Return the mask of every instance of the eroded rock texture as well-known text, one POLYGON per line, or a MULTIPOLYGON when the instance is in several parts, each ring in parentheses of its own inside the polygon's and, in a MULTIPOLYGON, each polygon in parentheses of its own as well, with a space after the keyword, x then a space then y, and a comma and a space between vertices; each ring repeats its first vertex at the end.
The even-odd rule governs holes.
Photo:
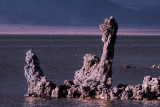
POLYGON ((140 100, 146 99, 149 100, 153 100, 160 99, 160 76, 159 78, 155 78, 150 76, 145 76, 143 82, 143 84, 140 84, 135 86, 127 85, 122 85, 124 84, 118 85, 117 89, 115 86, 114 88, 110 90, 111 96, 110 98, 113 99, 120 99, 125 100, 129 99, 140 100))
POLYGON ((117 99, 126 100, 128 99, 141 100, 145 99, 152 100, 160 99, 160 76, 159 78, 155 78, 150 76, 145 76, 143 82, 143 84, 140 84, 135 86, 120 84, 117 87, 111 88, 112 82, 112 65, 114 54, 114 47, 116 40, 116 34, 118 29, 118 25, 113 17, 109 17, 111 18, 105 20, 104 24, 100 24, 100 28, 102 31, 102 40, 104 44, 103 51, 102 55, 100 60, 97 56, 91 54, 87 54, 83 57, 84 59, 83 65, 81 69, 76 71, 75 73, 74 80, 72 81, 65 80, 63 85, 57 86, 47 79, 43 74, 42 70, 41 70, 39 61, 35 53, 30 50, 26 53, 26 60, 27 64, 24 68, 25 72, 25 76, 27 80, 28 85, 28 89, 27 96, 44 97, 55 97, 62 98, 60 97, 82 98, 89 98, 106 99, 110 99, 112 100, 117 99))
POLYGON ((33 51, 29 50, 26 54, 26 58, 25 60, 27 64, 26 65, 24 68, 25 72, 24 74, 27 80, 28 86, 28 91, 26 95, 27 96, 43 97, 50 97, 53 89, 57 86, 56 85, 50 81, 43 75, 43 71, 41 70, 39 60, 38 58, 33 51))
POLYGON ((91 98, 98 98, 105 99, 109 97, 109 95, 107 95, 112 83, 112 63, 114 55, 114 47, 116 39, 116 34, 118 29, 118 25, 113 16, 112 15, 109 19, 105 19, 105 23, 100 25, 100 29, 102 30, 102 42, 104 43, 103 52, 101 57, 101 61, 97 56, 91 54, 87 54, 82 58, 84 58, 83 67, 75 72, 74 81, 73 79, 74 85, 69 89, 69 94, 68 96, 72 97, 91 98))

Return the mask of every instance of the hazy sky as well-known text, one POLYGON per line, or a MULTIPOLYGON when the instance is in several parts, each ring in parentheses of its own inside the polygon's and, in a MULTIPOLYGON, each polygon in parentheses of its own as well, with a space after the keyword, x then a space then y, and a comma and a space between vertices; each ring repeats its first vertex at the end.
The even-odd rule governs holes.
POLYGON ((160 0, 109 0, 123 7, 127 7, 126 8, 135 10, 140 11, 141 9, 148 8, 152 6, 160 6, 160 0))
POLYGON ((148 6, 160 6, 160 1, 158 0, 111 0, 109 1, 113 2, 123 5, 128 5, 141 6, 143 5, 148 6))
POLYGON ((115 16, 116 19, 121 27, 160 27, 160 20, 159 22, 160 16, 160 0, 0 0, 0 25, 18 25, 25 25, 58 26, 97 26, 102 23, 106 17, 115 16))

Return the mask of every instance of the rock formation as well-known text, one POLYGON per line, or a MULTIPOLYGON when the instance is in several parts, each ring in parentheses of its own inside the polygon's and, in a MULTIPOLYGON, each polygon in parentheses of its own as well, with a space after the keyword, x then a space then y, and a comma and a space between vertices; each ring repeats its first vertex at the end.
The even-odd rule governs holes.
POLYGON ((79 97, 84 98, 99 98, 103 99, 109 97, 108 92, 108 91, 111 87, 112 81, 112 63, 114 55, 114 47, 116 39, 116 35, 118 28, 117 22, 115 20, 113 16, 108 19, 105 19, 105 23, 100 25, 100 29, 102 30, 102 40, 104 43, 103 52, 101 57, 101 61, 96 55, 86 54, 84 57, 84 63, 83 67, 79 70, 78 69, 75 73, 74 81, 71 81, 65 80, 63 85, 57 86, 50 81, 44 76, 39 64, 39 61, 36 55, 30 49, 26 54, 26 60, 27 64, 25 67, 25 76, 27 80, 28 86, 28 91, 27 95, 30 96, 35 96, 44 97, 48 96, 55 97, 71 97, 75 98, 79 97))
POLYGON ((146 99, 151 100, 160 99, 160 77, 158 78, 154 78, 150 76, 148 76, 144 77, 143 84, 140 84, 135 86, 120 84, 117 87, 111 88, 112 82, 112 65, 114 54, 114 47, 116 40, 116 35, 118 28, 118 26, 113 16, 112 18, 112 15, 109 19, 105 19, 105 23, 100 25, 100 29, 102 30, 102 40, 104 44, 103 51, 102 55, 100 60, 97 56, 91 54, 87 54, 83 57, 84 59, 83 65, 81 69, 76 71, 75 73, 74 80, 72 81, 65 80, 63 85, 57 86, 47 79, 43 74, 42 70, 41 70, 39 61, 35 53, 30 50, 26 53, 26 60, 27 64, 24 69, 25 71, 25 76, 27 80, 28 86, 28 91, 27 96, 44 97, 55 97, 62 98, 60 97, 82 98, 112 99, 110 100, 118 99, 125 100, 130 99, 139 100, 146 99))
POLYGON ((100 28, 102 31, 102 42, 104 42, 103 52, 101 57, 101 61, 97 56, 91 54, 87 54, 83 57, 84 59, 83 65, 81 69, 76 71, 75 74, 73 82, 74 82, 74 86, 73 84, 69 90, 69 97, 73 97, 90 98, 108 98, 107 93, 108 89, 110 89, 112 82, 112 65, 114 54, 114 47, 116 39, 116 34, 118 29, 118 25, 113 16, 111 16, 108 20, 106 17, 104 24, 102 24, 101 23, 100 28))
POLYGON ((150 68, 156 68, 156 64, 155 64, 150 68))
POLYGON ((110 90, 110 99, 120 99, 125 100, 129 99, 140 100, 146 99, 149 100, 153 100, 160 99, 160 76, 159 78, 155 78, 150 76, 145 76, 143 82, 143 84, 135 85, 137 86, 125 85, 122 84, 118 85, 117 89, 115 86, 114 88, 110 90))
POLYGON ((131 66, 125 65, 122 67, 125 69, 131 68, 131 66))
POLYGON ((157 68, 160 69, 160 64, 156 67, 156 64, 154 64, 151 68, 155 69, 156 68, 157 68))
POLYGON ((24 96, 28 96, 43 97, 50 97, 51 95, 52 90, 56 87, 56 85, 50 81, 43 75, 43 71, 41 70, 39 60, 38 58, 33 51, 29 50, 26 54, 26 60, 25 60, 27 64, 26 65, 24 68, 25 72, 24 74, 27 80, 28 86, 28 91, 26 95, 24 96))

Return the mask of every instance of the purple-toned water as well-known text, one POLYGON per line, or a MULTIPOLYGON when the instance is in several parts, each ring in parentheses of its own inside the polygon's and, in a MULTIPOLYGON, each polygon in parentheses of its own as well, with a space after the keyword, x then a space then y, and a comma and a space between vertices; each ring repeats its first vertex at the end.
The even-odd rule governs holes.
MULTIPOLYGON (((30 48, 36 53, 40 60, 41 66, 43 70, 45 75, 51 80, 58 85, 63 83, 65 79, 69 80, 73 80, 75 70, 80 69, 83 64, 83 56, 87 53, 94 54, 100 57, 102 53, 103 44, 101 41, 101 36, 80 36, 76 35, 72 36, 65 36, 61 35, 57 36, 37 35, 0 35, 0 105, 5 107, 10 106, 22 106, 26 107, 31 106, 41 106, 74 107, 91 107, 95 106, 99 107, 110 106, 121 106, 119 107, 128 106, 160 106, 160 101, 140 101, 120 100, 116 100, 112 101, 108 100, 96 100, 74 99, 65 98, 60 99, 54 98, 50 99, 32 98, 27 98, 23 96, 27 91, 27 85, 26 80, 24 76, 24 72, 23 68, 25 64, 25 54, 30 48)), ((119 36, 118 36, 115 48, 115 56, 113 66, 113 86, 116 86, 121 83, 134 85, 142 83, 143 77, 147 75, 151 75, 157 78, 160 74, 160 69, 149 69, 154 64, 160 64, 160 36, 119 36), (122 69, 123 65, 128 65, 137 67, 134 69, 122 69)))

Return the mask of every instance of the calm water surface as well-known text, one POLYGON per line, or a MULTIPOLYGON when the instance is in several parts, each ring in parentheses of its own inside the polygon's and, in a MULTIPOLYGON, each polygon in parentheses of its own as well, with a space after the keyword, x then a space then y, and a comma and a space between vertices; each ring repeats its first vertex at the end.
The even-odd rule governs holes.
MULTIPOLYGON (((65 79, 69 80, 73 80, 75 70, 80 69, 83 64, 83 57, 86 53, 98 55, 96 56, 101 57, 103 44, 101 41, 101 36, 63 36, 31 35, 0 35, 0 107, 15 106, 29 107, 42 106, 72 107, 91 107, 95 106, 100 107, 109 106, 113 107, 118 106, 122 107, 125 106, 160 106, 160 101, 134 101, 126 100, 128 101, 116 100, 112 101, 108 100, 95 100, 73 99, 57 99, 55 98, 51 99, 31 98, 27 98, 23 96, 27 91, 27 85, 26 80, 24 77, 24 72, 23 68, 25 65, 25 53, 30 49, 34 51, 40 59, 41 65, 45 75, 51 80, 58 85, 63 83, 65 79)), ((154 64, 160 64, 160 36, 118 36, 115 48, 115 56, 113 66, 113 86, 116 86, 121 83, 134 85, 142 83, 143 77, 146 75, 151 75, 157 78, 160 74, 160 69, 149 69, 154 64), (122 69, 123 65, 128 65, 136 67, 135 69, 122 69)))

